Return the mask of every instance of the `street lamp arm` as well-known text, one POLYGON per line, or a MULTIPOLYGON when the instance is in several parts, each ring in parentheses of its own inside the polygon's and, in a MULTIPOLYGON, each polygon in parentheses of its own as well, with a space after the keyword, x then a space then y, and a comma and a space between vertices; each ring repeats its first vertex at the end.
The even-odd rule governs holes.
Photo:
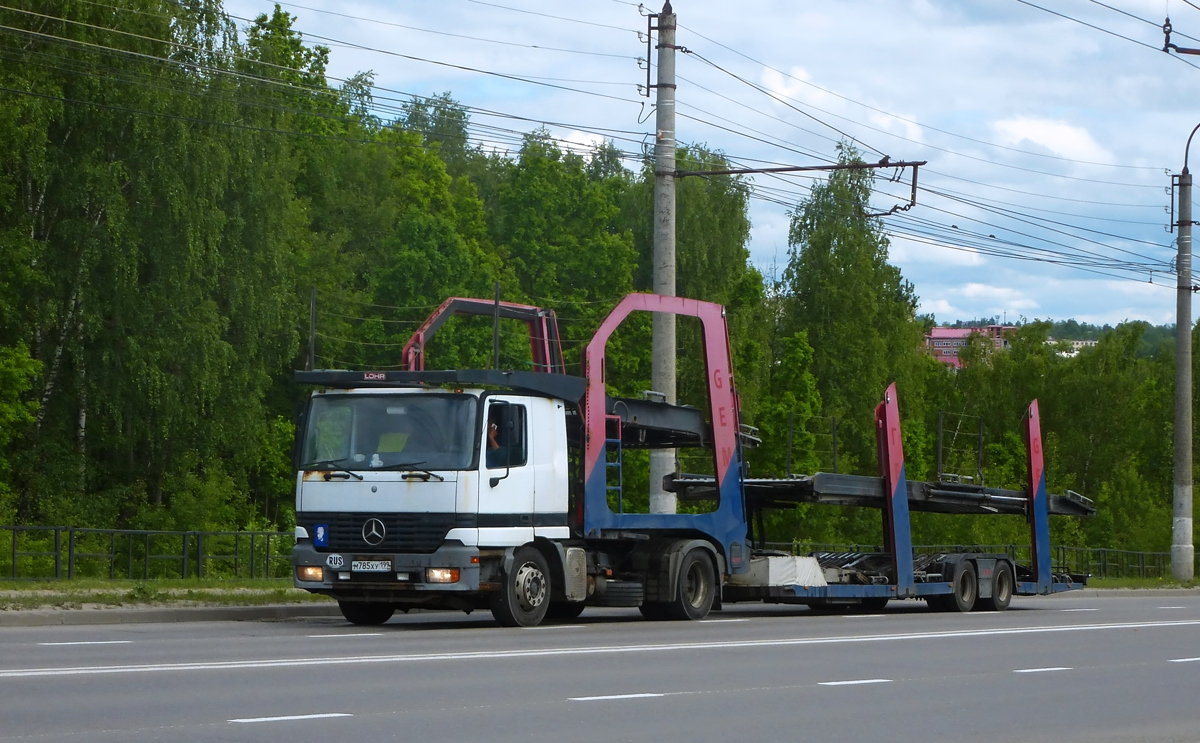
POLYGON ((1200 124, 1198 124, 1192 131, 1188 138, 1185 148, 1185 160, 1182 172, 1184 175, 1189 173, 1188 167, 1190 146, 1192 139, 1197 132, 1200 131, 1200 124))

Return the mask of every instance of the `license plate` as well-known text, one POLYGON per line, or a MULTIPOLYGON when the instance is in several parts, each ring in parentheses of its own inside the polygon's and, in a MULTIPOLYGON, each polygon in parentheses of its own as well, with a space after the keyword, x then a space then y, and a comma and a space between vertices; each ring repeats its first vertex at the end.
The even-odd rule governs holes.
POLYGON ((392 563, 388 560, 353 560, 351 566, 351 570, 355 572, 390 572, 392 569, 392 563))

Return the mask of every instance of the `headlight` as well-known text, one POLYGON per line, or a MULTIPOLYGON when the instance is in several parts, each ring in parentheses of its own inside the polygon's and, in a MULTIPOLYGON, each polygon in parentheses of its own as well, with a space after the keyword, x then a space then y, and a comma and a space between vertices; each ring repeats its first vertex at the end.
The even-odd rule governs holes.
POLYGON ((459 579, 459 569, 455 568, 428 568, 426 571, 426 583, 456 583, 459 579))
POLYGON ((300 566, 296 568, 296 576, 298 580, 309 582, 323 582, 324 578, 323 573, 323 568, 319 566, 300 566))

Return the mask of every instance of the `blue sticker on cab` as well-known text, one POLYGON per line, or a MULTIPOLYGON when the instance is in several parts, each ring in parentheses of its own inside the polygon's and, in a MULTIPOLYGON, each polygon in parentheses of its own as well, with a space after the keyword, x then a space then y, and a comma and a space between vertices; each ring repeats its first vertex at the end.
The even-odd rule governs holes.
POLYGON ((324 524, 316 524, 314 530, 314 545, 317 547, 328 547, 328 526, 324 524))

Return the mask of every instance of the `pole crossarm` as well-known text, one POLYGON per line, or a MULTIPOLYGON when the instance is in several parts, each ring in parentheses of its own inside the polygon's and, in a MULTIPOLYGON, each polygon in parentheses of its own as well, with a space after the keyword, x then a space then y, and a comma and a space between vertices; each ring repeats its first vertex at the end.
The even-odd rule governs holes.
POLYGON ((927 161, 892 161, 885 155, 878 163, 844 163, 814 166, 785 166, 765 168, 745 168, 710 171, 675 171, 675 177, 733 175, 822 171, 858 170, 884 168, 894 168, 901 169, 913 167, 910 201, 906 204, 897 204, 887 211, 867 213, 866 217, 882 217, 892 215, 899 211, 907 211, 917 204, 917 176, 919 167, 927 164, 927 161))
POLYGON ((765 168, 746 168, 709 171, 690 171, 682 170, 674 172, 676 177, 731 175, 819 171, 857 170, 864 169, 917 167, 926 165, 928 161, 892 161, 885 158, 877 163, 844 163, 816 166, 788 166, 765 168))

